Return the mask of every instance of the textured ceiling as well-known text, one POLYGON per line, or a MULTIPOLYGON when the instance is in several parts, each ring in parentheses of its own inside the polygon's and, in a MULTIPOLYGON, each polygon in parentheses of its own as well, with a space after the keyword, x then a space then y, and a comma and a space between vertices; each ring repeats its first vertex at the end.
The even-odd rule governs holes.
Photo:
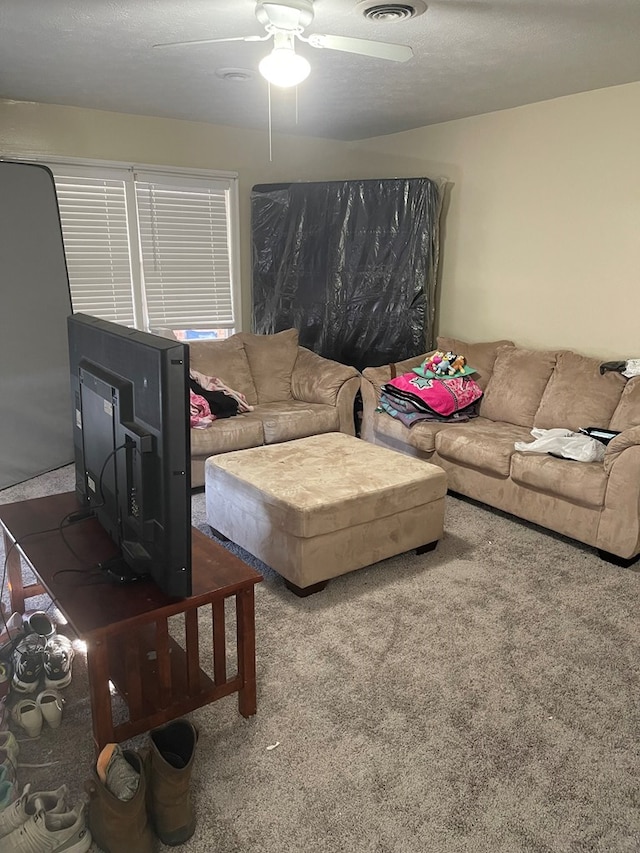
MULTIPOLYGON (((315 18, 305 31, 409 44, 415 57, 404 64, 297 44, 297 50, 311 62, 311 76, 297 89, 297 100, 291 91, 272 89, 273 131, 348 140, 362 139, 604 87, 640 80, 640 0, 432 0, 424 14, 400 21, 368 21, 357 8, 356 0, 315 0, 315 18)), ((268 121, 267 83, 257 74, 258 61, 270 50, 269 43, 239 42, 154 49, 153 43, 264 34, 250 0, 0 0, 0 97, 264 129, 268 121), (250 72, 250 79, 241 82, 218 77, 220 68, 239 68, 250 72)))

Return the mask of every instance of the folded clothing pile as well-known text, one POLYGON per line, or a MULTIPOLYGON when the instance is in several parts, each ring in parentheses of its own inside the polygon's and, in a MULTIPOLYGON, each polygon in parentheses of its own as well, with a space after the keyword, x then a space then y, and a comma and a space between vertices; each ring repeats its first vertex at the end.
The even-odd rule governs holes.
POLYGON ((419 421, 462 422, 478 416, 479 402, 483 392, 471 375, 476 371, 466 365, 465 357, 450 353, 435 353, 413 370, 392 379, 382 387, 379 409, 402 421, 408 427, 419 421))

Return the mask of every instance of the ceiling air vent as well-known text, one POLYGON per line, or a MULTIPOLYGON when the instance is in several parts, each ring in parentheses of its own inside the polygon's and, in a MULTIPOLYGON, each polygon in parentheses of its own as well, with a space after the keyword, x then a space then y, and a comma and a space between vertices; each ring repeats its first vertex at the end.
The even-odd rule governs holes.
POLYGON ((248 69, 232 67, 223 67, 216 70, 216 76, 224 80, 234 82, 245 82, 253 79, 255 76, 254 72, 248 69))
POLYGON ((357 4, 357 8, 366 19, 376 22, 387 22, 405 20, 422 14, 427 10, 427 5, 419 0, 414 0, 410 3, 382 3, 375 0, 362 0, 357 4))

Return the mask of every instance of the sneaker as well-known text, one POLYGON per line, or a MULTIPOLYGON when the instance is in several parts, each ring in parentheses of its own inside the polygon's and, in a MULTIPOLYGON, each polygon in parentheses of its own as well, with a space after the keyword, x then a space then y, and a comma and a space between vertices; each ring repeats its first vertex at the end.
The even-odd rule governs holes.
POLYGON ((0 652, 4 650, 5 646, 10 646, 11 642, 15 640, 23 635, 23 617, 21 613, 14 612, 5 622, 3 618, 3 631, 0 635, 0 652))
POLYGON ((15 772, 15 768, 9 761, 4 763, 0 764, 0 784, 6 782, 15 783, 16 779, 15 772))
POLYGON ((20 826, 12 831, 5 839, 6 849, 12 853, 86 853, 92 845, 92 837, 86 825, 83 804, 78 804, 72 810, 59 813, 48 813, 41 807, 20 826))
POLYGON ((34 634, 47 640, 55 634, 56 627, 48 615, 43 611, 36 611, 23 618, 23 630, 25 634, 34 634))
POLYGON ((62 813, 66 810, 67 788, 65 784, 55 791, 30 793, 30 784, 26 784, 20 797, 9 807, 0 812, 0 840, 21 826, 41 808, 46 812, 52 814, 62 813))
POLYGON ((11 677, 11 668, 9 663, 4 661, 0 661, 0 699, 4 698, 10 693, 11 677))
POLYGON ((44 690, 37 696, 36 701, 44 719, 52 729, 58 728, 61 723, 64 700, 59 692, 50 688, 44 690))
POLYGON ((36 701, 32 699, 22 699, 12 708, 12 716, 15 722, 23 728, 29 737, 34 738, 38 737, 41 733, 43 722, 43 717, 42 712, 36 701))
POLYGON ((45 684, 46 688, 55 688, 59 689, 68 686, 72 677, 72 663, 74 656, 74 650, 70 640, 64 635, 56 634, 47 640, 44 649, 44 662, 45 684))
POLYGON ((22 638, 17 644, 13 652, 13 674, 11 684, 15 691, 22 693, 31 693, 36 691, 43 668, 44 641, 33 633, 22 638))
MULTIPOLYGON (((7 731, 0 731, 0 754, 3 750, 15 767, 17 763, 19 751, 19 745, 14 735, 11 731, 5 730, 7 731)), ((2 763, 1 758, 0 763, 2 763)))
MULTIPOLYGON (((2 815, 3 811, 11 805, 16 799, 18 795, 17 789, 14 782, 7 780, 2 780, 0 783, 0 815, 2 815)), ((6 850, 3 846, 2 851, 6 850)))

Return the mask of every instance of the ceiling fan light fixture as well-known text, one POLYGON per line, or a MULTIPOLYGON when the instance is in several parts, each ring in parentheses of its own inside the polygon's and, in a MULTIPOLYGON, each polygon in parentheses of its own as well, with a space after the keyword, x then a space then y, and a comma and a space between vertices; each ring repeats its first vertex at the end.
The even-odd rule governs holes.
POLYGON ((272 84, 284 88, 293 87, 304 81, 309 75, 311 68, 310 63, 303 57, 288 48, 274 48, 274 50, 260 61, 259 70, 262 76, 272 84))
POLYGON ((293 41, 293 34, 283 33, 275 33, 273 50, 261 60, 258 67, 261 75, 271 84, 284 88, 293 87, 304 81, 309 75, 311 67, 307 59, 295 52, 293 41))

